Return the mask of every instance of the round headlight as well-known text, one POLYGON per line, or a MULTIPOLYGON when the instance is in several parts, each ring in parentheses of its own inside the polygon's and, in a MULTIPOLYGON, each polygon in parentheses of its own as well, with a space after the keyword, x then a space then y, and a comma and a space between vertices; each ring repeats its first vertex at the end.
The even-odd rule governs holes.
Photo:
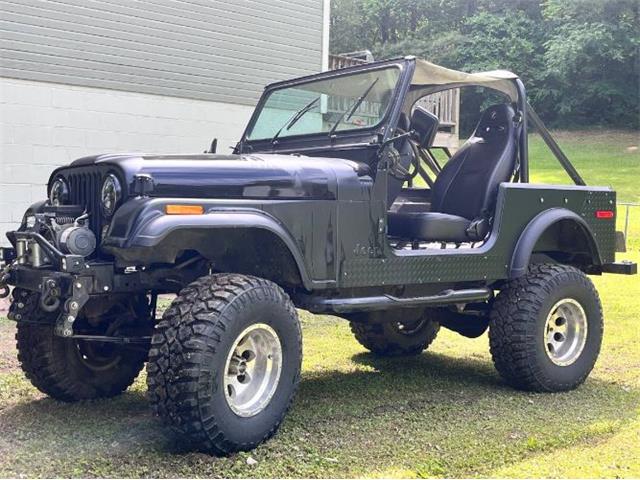
POLYGON ((104 215, 110 217, 116 209, 117 205, 121 198, 121 187, 118 179, 114 174, 109 174, 105 179, 101 191, 101 202, 104 215))
POLYGON ((68 186, 66 182, 63 178, 59 177, 53 183, 50 190, 49 198, 51 205, 56 206, 63 205, 67 203, 69 199, 69 190, 68 186))

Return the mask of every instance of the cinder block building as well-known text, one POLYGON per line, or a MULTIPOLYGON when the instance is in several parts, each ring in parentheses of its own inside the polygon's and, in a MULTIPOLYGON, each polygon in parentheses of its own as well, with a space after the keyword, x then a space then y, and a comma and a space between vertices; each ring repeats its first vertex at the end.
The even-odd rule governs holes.
POLYGON ((329 0, 0 0, 0 244, 6 244, 5 231, 18 226, 26 206, 45 197, 45 186, 51 170, 84 155, 120 151, 191 153, 205 150, 215 136, 218 140, 218 152, 226 152, 236 142, 265 84, 326 69, 328 56, 329 0))

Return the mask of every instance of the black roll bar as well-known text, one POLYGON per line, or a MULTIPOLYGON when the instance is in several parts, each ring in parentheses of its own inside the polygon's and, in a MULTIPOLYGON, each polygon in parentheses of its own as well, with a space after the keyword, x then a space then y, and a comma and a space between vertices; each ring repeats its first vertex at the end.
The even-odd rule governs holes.
POLYGON ((527 102, 527 115, 532 124, 541 136, 558 161, 576 185, 584 186, 587 184, 577 171, 568 158, 561 149, 531 105, 527 102))
MULTIPOLYGON (((518 144, 519 158, 519 181, 523 183, 529 183, 528 139, 527 114, 522 113, 520 135, 518 144)), ((518 94, 518 100, 517 104, 519 112, 526 112, 528 105, 525 88, 523 82, 518 78, 516 78, 515 83, 518 94)))

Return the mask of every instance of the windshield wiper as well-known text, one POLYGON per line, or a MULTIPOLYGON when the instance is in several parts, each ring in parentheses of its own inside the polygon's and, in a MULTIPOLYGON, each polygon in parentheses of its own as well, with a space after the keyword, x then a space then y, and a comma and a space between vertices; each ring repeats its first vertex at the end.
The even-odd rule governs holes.
POLYGON ((362 94, 353 104, 353 105, 343 112, 328 133, 329 136, 333 135, 333 134, 337 128, 343 120, 349 120, 355 112, 371 91, 376 84, 379 78, 376 78, 362 94))
POLYGON ((317 104, 321 97, 317 97, 310 102, 288 119, 284 124, 275 134, 270 141, 272 144, 276 141, 283 130, 289 130, 293 126, 309 111, 317 104))

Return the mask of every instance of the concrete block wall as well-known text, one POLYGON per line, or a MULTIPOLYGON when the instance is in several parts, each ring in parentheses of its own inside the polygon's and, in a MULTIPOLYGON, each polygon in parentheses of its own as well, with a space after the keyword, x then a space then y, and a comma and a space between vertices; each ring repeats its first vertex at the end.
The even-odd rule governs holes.
POLYGON ((8 245, 4 232, 18 226, 25 210, 31 203, 46 198, 46 184, 52 170, 85 155, 120 152, 173 153, 200 153, 208 147, 213 137, 218 137, 218 153, 228 153, 241 134, 253 109, 247 106, 129 92, 5 78, 0 78, 0 245, 8 245))

